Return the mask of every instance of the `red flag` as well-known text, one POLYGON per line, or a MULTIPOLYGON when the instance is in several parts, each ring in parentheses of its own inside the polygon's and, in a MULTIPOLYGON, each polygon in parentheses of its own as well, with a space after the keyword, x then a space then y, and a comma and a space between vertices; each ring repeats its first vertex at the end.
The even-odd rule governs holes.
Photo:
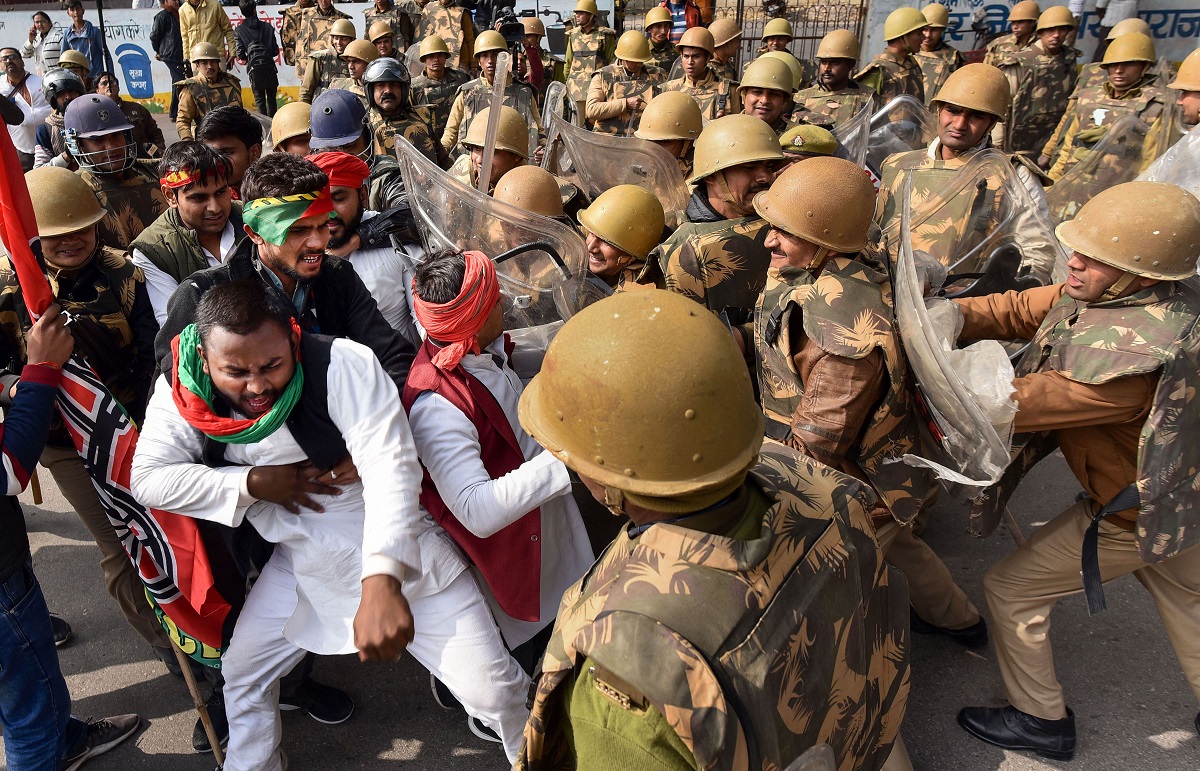
POLYGON ((38 231, 32 203, 24 178, 21 164, 10 135, 6 130, 0 142, 0 166, 3 170, 0 180, 0 238, 8 252, 17 274, 26 306, 35 317, 40 316, 54 299, 50 287, 30 246, 38 231))

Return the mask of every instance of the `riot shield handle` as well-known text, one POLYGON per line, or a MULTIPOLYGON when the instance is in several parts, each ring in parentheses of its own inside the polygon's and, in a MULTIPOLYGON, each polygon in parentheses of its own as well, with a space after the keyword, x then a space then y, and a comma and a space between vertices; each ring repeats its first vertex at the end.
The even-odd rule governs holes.
POLYGON ((499 128, 501 108, 504 101, 504 93, 508 80, 511 63, 511 57, 506 51, 502 51, 498 54, 491 98, 483 155, 479 176, 478 187, 479 192, 484 195, 489 194, 496 138, 499 128))
POLYGON ((534 241, 508 250, 495 257, 493 261, 498 264, 528 252, 542 252, 548 255, 558 268, 565 278, 571 278, 572 274, 553 243, 542 241, 534 241))

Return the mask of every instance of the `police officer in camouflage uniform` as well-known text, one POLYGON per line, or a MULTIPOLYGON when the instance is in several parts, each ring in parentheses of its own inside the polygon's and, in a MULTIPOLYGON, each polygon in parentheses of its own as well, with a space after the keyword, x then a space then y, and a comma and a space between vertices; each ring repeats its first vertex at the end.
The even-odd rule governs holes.
POLYGON ((393 31, 390 25, 382 21, 378 21, 371 24, 368 30, 367 38, 377 49, 378 56, 383 57, 394 57, 396 50, 393 31))
POLYGON ((851 30, 839 29, 827 33, 819 44, 815 56, 818 68, 816 84, 810 88, 798 91, 793 98, 796 107, 791 117, 793 121, 821 126, 831 130, 839 127, 858 114, 865 107, 876 102, 876 92, 861 85, 851 78, 857 63, 860 51, 859 41, 851 30))
POLYGON ((895 10, 885 19, 884 32, 887 47, 853 78, 860 84, 876 92, 884 104, 901 95, 908 95, 925 102, 922 69, 914 54, 920 50, 928 22, 922 13, 914 8, 901 7, 895 10))
POLYGON ((714 20, 708 27, 714 39, 714 47, 712 60, 709 65, 717 76, 736 83, 737 77, 736 60, 740 46, 743 31, 733 19, 723 17, 714 20))
POLYGON ((347 45, 356 38, 353 22, 348 19, 338 19, 330 26, 328 47, 311 53, 305 71, 299 93, 299 100, 311 104, 314 98, 330 87, 332 80, 349 77, 347 62, 342 58, 347 45))
POLYGON ((64 137, 67 148, 79 167, 78 174, 95 193, 106 213, 98 226, 101 245, 123 252, 128 250, 130 242, 169 207, 160 189, 156 161, 138 161, 131 125, 113 100, 102 95, 88 94, 74 100, 68 105, 64 118, 64 137))
MULTIPOLYGON (((377 157, 395 157, 395 136, 402 136, 431 161, 445 169, 449 164, 448 156, 442 151, 435 132, 433 112, 429 107, 411 105, 410 100, 410 83, 407 68, 395 59, 382 57, 369 64, 363 78, 369 109, 365 119, 368 129, 371 151, 377 157)), ((381 211, 391 208, 371 206, 372 210, 381 211)))
MULTIPOLYGON (((329 37, 333 24, 340 19, 350 21, 350 15, 336 9, 332 0, 316 0, 316 6, 305 9, 301 15, 295 43, 296 75, 303 83, 311 54, 328 47, 329 37)), ((350 38, 356 37, 351 26, 350 38)))
POLYGON ((742 113, 762 120, 779 136, 797 125, 789 120, 793 107, 793 74, 785 62, 769 57, 761 57, 747 66, 738 89, 738 94, 743 104, 742 113))
POLYGON ((779 444, 762 445, 762 417, 739 352, 722 324, 679 297, 653 290, 619 293, 584 309, 567 322, 547 351, 545 365, 521 396, 519 413, 523 428, 578 473, 592 495, 614 513, 630 520, 590 572, 565 593, 545 659, 516 768, 520 771, 551 771, 580 768, 784 768, 816 743, 830 743, 839 769, 881 769, 897 740, 908 692, 907 600, 902 579, 882 562, 865 510, 872 496, 861 483, 779 444))
POLYGON ((1200 123, 1200 48, 1192 52, 1182 63, 1176 76, 1167 86, 1179 92, 1176 103, 1181 109, 1180 119, 1186 131, 1200 123))
MULTIPOLYGON (((510 107, 502 106, 495 140, 489 184, 489 192, 493 190, 501 178, 510 170, 526 163, 529 156, 528 127, 520 113, 510 107)), ((449 174, 467 186, 477 189, 486 142, 487 124, 490 108, 486 108, 477 115, 478 120, 473 121, 462 142, 467 151, 456 160, 449 170, 449 174)))
POLYGON ((579 212, 578 218, 586 238, 589 274, 614 289, 633 284, 644 266, 650 252, 659 244, 665 222, 665 214, 661 202, 649 191, 635 185, 626 184, 612 187, 600 194, 589 207, 579 212))
POLYGON ((949 12, 946 6, 939 3, 930 3, 921 10, 929 23, 923 32, 924 36, 920 49, 913 53, 922 68, 923 88, 928 103, 939 90, 951 73, 965 64, 965 60, 959 51, 945 42, 944 37, 949 25, 949 12))
POLYGON ((1035 33, 1036 25, 1042 12, 1037 0, 1021 0, 1010 9, 1008 16, 1011 32, 995 39, 987 45, 984 62, 998 67, 998 61, 1030 46, 1036 40, 1035 33))
MULTIPOLYGON (((789 65, 798 69, 798 82, 794 88, 806 88, 815 80, 816 74, 815 63, 810 60, 801 61, 793 56, 788 49, 794 38, 793 29, 789 20, 785 18, 772 18, 764 26, 763 30, 762 45, 756 50, 756 58, 761 58, 764 54, 773 53, 780 53, 790 57, 789 65)), ((745 72, 752 60, 743 69, 743 78, 745 72)))
POLYGON ((688 178, 692 173, 694 144, 704 127, 703 116, 694 98, 681 91, 664 91, 652 100, 645 110, 634 134, 637 138, 653 142, 661 147, 677 160, 683 177, 688 178))
POLYGON ((303 12, 314 5, 313 0, 297 0, 296 4, 285 9, 281 12, 282 20, 280 32, 280 49, 285 63, 291 65, 297 64, 297 58, 296 49, 303 12))
POLYGON ((969 734, 998 747, 1030 751, 1058 760, 1071 759, 1076 747, 1076 721, 1056 676, 1049 637, 1050 613, 1059 598, 1083 592, 1093 613, 1104 609, 1102 583, 1132 573, 1151 595, 1192 690, 1200 698, 1200 500, 1196 493, 1200 460, 1200 397, 1192 386, 1200 353, 1195 332, 1200 322, 1200 294, 1193 278, 1200 246, 1200 203, 1189 192, 1163 183, 1133 182, 1112 187, 1086 202, 1074 219, 1059 224, 1056 234, 1071 253, 1067 283, 1014 293, 958 300, 964 321, 960 339, 1033 339, 1016 370, 1016 441, 1025 448, 1008 472, 1018 477, 1057 445, 1085 494, 993 567, 984 579, 997 657, 1010 706, 965 708, 957 720, 969 734))
POLYGON ((679 91, 690 95, 698 104, 705 121, 741 112, 742 107, 736 84, 718 76, 709 64, 715 47, 712 33, 704 27, 693 27, 684 32, 677 45, 683 76, 666 82, 661 87, 662 92, 679 91))
MULTIPOLYGON (((1108 78, 1101 61, 1093 61, 1083 65, 1076 83, 1075 89, 1071 96, 1073 100, 1082 89, 1101 84, 1108 78)), ((1139 32, 1153 38, 1152 30, 1147 22, 1139 17, 1132 17, 1116 23, 1110 30, 1106 38, 1106 47, 1119 36, 1131 32, 1139 32)), ((1173 74, 1173 69, 1166 73, 1159 73, 1157 65, 1151 69, 1156 76, 1161 76, 1168 81, 1173 74)), ((1168 63, 1168 70, 1173 67, 1168 63)))
POLYGON ((449 50, 444 40, 436 35, 425 38, 420 42, 419 57, 424 67, 423 73, 412 80, 411 96, 414 104, 431 108, 434 120, 434 137, 439 141, 446 128, 453 102, 459 88, 471 79, 466 72, 447 65, 449 50))
MULTIPOLYGON (((470 81, 460 87, 453 101, 445 129, 441 136, 440 144, 444 152, 454 154, 461 136, 465 135, 477 113, 490 104, 499 52, 508 52, 507 43, 499 32, 486 29, 475 42, 475 59, 480 71, 480 77, 470 81)), ((538 127, 540 132, 541 120, 537 105, 537 94, 529 84, 514 78, 510 72, 504 91, 503 103, 519 111, 529 125, 538 127)))
POLYGON ((598 26, 598 10, 595 0, 578 0, 574 10, 574 25, 568 32, 566 41, 565 58, 567 97, 575 102, 580 116, 584 114, 586 100, 592 77, 598 70, 614 61, 617 33, 611 28, 598 26))
POLYGON ((380 56, 376 48, 371 42, 364 40, 353 40, 346 47, 340 58, 345 62, 348 72, 348 77, 334 79, 330 84, 330 89, 340 89, 349 91, 359 97, 366 107, 366 98, 362 78, 368 65, 380 56))
POLYGON ((1066 45, 1066 39, 1075 28, 1074 18, 1065 6, 1053 6, 1042 13, 1037 24, 1036 41, 1028 48, 998 60, 998 65, 1009 80, 1012 97, 1011 111, 1001 135, 1003 150, 1010 152, 1019 152, 1033 159, 1037 158, 1050 140, 1066 109, 1077 78, 1076 59, 1082 53, 1066 45))
POLYGON ((645 34, 650 42, 651 54, 650 64, 670 73, 672 66, 679 55, 676 46, 671 43, 670 36, 672 25, 672 18, 671 13, 666 7, 659 5, 650 9, 645 16, 644 27, 645 34))
MULTIPOLYGON (((372 29, 374 25, 381 22, 387 24, 393 35, 393 45, 399 45, 401 50, 406 50, 416 39, 411 19, 408 13, 399 7, 391 0, 375 0, 374 5, 364 10, 365 24, 368 30, 372 29), (398 44, 395 36, 398 36, 398 44)), ((390 55, 380 52, 381 56, 390 55)), ((369 38, 374 43, 374 37, 369 38)))
POLYGON ((418 39, 422 40, 432 35, 441 36, 450 50, 449 65, 458 68, 465 68, 473 61, 476 53, 475 46, 475 31, 470 12, 456 5, 454 0, 429 0, 422 8, 421 21, 417 31, 418 39))
MULTIPOLYGON (((393 155, 374 154, 374 144, 370 130, 366 126, 366 112, 362 104, 354 95, 342 90, 330 90, 318 97, 312 106, 310 147, 312 151, 323 150, 335 150, 357 156, 368 164, 370 171, 367 183, 367 208, 373 211, 386 211, 401 204, 405 197, 405 190, 398 162, 393 155)), ((376 67, 401 68, 394 59, 381 58, 373 62, 363 80, 370 94, 370 81, 376 67)), ((421 135, 426 138, 425 145, 429 144, 427 131, 422 130, 421 135)), ((414 138, 421 139, 414 128, 414 138)))
POLYGON ((598 133, 620 136, 630 136, 636 128, 642 111, 665 81, 667 72, 648 63, 651 56, 649 42, 641 32, 630 30, 621 35, 615 51, 616 62, 602 68, 593 76, 586 100, 585 117, 592 125, 592 130, 598 133))
POLYGON ((220 69, 222 56, 216 45, 202 42, 195 45, 191 53, 192 65, 196 75, 173 85, 180 90, 176 121, 176 130, 181 140, 194 138, 194 129, 206 113, 218 107, 233 104, 243 106, 241 82, 237 77, 220 69))

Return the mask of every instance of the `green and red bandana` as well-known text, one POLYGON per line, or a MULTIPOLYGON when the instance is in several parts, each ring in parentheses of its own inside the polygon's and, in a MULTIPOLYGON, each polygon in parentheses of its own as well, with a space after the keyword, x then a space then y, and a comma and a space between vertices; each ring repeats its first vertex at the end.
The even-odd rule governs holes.
POLYGON ((329 214, 332 218, 334 209, 329 187, 325 186, 322 190, 279 197, 270 197, 254 199, 246 203, 242 211, 243 222, 266 241, 274 245, 282 245, 285 241, 290 227, 298 220, 306 217, 329 214))
MULTIPOLYGON (((300 398, 304 377, 298 351, 295 370, 285 390, 267 412, 255 419, 240 419, 220 417, 213 411, 213 381, 205 371, 198 348, 200 340, 195 323, 187 326, 171 343, 175 367, 171 394, 181 415, 190 425, 216 441, 228 444, 248 444, 261 441, 278 429, 286 420, 300 398)), ((295 338, 299 339, 299 327, 293 318, 292 327, 295 338)))

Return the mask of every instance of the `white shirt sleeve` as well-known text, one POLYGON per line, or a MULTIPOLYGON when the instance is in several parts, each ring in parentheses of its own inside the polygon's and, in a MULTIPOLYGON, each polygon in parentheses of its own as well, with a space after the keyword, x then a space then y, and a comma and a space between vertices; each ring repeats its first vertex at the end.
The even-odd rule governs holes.
POLYGON ((247 493, 246 482, 251 467, 239 466, 211 468, 201 463, 203 435, 189 425, 179 413, 174 403, 170 386, 165 376, 158 381, 148 405, 131 468, 130 485, 135 499, 146 506, 234 527, 240 524, 248 507, 256 500, 247 493))
POLYGON ((410 429, 393 380, 386 374, 370 349, 346 339, 338 339, 333 342, 328 378, 329 414, 334 424, 339 428, 362 481, 365 516, 363 540, 363 578, 384 573, 402 581, 418 572, 421 564, 417 538, 424 530, 419 502, 422 474, 410 429))
POLYGON ((416 400, 409 415, 418 453, 442 499, 460 522, 475 535, 482 538, 489 537, 552 498, 569 493, 571 488, 569 474, 564 464, 549 453, 542 451, 516 469, 496 479, 491 478, 483 463, 477 431, 469 419, 446 399, 434 393, 425 393, 416 400))
POLYGON ((155 317, 160 326, 165 324, 168 314, 168 301, 178 285, 175 279, 160 269, 143 253, 137 249, 132 249, 132 262, 143 271, 148 296, 153 308, 155 317))

